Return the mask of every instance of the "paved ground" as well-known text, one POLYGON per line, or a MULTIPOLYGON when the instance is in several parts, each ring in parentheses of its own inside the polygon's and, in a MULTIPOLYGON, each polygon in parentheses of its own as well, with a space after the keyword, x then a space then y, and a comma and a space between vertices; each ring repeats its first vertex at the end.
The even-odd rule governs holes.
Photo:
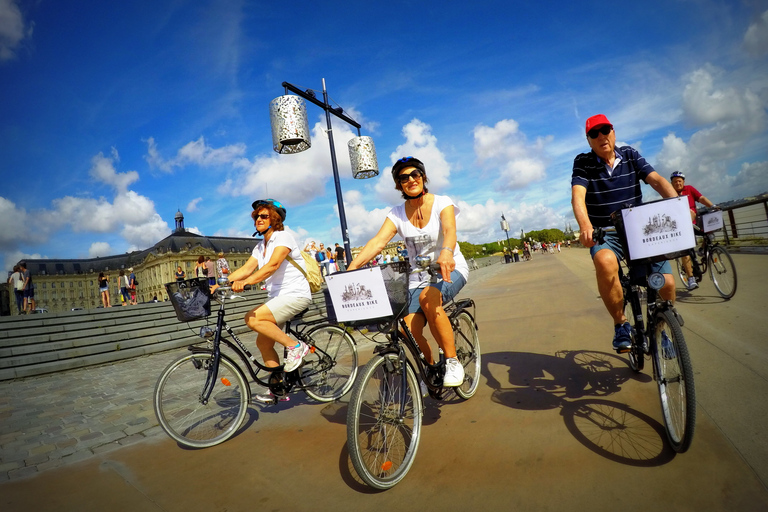
POLYGON ((768 444, 764 427, 768 422, 768 350, 764 343, 768 314, 768 255, 735 255, 741 278, 737 294, 730 303, 720 300, 707 280, 699 291, 679 294, 679 308, 686 320, 685 332, 695 367, 699 416, 694 444, 688 453, 676 456, 665 445, 655 385, 647 373, 635 375, 608 349, 610 324, 597 296, 587 252, 573 248, 558 255, 538 256, 531 262, 488 267, 473 273, 464 294, 476 298, 484 353, 483 379, 477 395, 469 402, 427 400, 423 436, 416 463, 405 481, 386 493, 374 493, 360 484, 349 463, 345 445, 346 403, 312 404, 298 394, 291 402, 272 408, 254 406, 244 431, 228 442, 207 450, 183 450, 157 429, 150 395, 159 372, 175 354, 161 354, 116 364, 0 384, 0 481, 0 506, 4 510, 337 510, 342 503, 356 510, 376 510, 400 502, 424 509, 561 510, 565 508, 601 510, 768 510, 768 444))

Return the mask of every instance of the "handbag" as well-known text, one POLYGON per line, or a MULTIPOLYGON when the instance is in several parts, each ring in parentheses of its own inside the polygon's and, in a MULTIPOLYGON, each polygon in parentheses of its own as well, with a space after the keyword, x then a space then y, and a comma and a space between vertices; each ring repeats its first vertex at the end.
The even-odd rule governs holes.
POLYGON ((299 265, 294 260, 291 256, 287 256, 288 261, 293 265, 304 275, 308 282, 312 293, 318 292, 322 288, 323 278, 318 263, 310 254, 304 251, 299 251, 305 263, 306 271, 299 265))

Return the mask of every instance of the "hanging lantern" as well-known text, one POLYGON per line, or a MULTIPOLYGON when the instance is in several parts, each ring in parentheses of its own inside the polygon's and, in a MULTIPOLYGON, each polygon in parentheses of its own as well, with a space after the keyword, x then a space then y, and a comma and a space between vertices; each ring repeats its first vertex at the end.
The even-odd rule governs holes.
POLYGON ((270 115, 273 143, 273 147, 276 152, 283 154, 299 153, 310 148, 311 142, 305 102, 302 98, 294 95, 285 95, 276 98, 270 102, 270 115))
POLYGON ((375 146, 372 138, 367 136, 359 136, 351 139, 348 144, 349 153, 353 176, 356 179, 364 179, 378 176, 379 172, 375 146))

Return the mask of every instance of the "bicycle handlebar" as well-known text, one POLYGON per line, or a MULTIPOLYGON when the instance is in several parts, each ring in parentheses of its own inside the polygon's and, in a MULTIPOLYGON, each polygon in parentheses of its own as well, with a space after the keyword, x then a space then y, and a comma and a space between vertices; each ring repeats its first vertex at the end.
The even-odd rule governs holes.
POLYGON ((593 234, 592 239, 600 243, 604 243, 605 235, 608 233, 616 233, 616 227, 597 227, 593 229, 593 234))

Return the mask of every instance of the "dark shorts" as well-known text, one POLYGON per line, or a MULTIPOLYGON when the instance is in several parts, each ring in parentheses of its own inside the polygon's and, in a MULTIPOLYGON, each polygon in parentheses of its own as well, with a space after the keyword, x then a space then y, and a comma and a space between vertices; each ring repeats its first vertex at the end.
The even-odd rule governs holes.
MULTIPOLYGON (((590 250, 590 254, 593 259, 598 250, 608 249, 614 252, 618 260, 625 259, 621 242, 617 234, 613 233, 606 233, 604 243, 593 246, 590 250)), ((658 272, 664 274, 672 274, 671 266, 669 261, 663 261, 661 262, 653 263, 651 267, 653 272, 658 272)))
POLYGON ((34 289, 33 287, 29 287, 23 290, 23 297, 26 298, 34 298, 34 289))
MULTIPOLYGON (((448 283, 442 280, 437 283, 429 283, 428 287, 438 288, 441 292, 444 304, 454 298, 467 282, 464 278, 456 269, 451 274, 452 283, 448 283)), ((419 297, 424 288, 409 288, 410 298, 410 302, 408 310, 409 315, 410 314, 422 311, 419 302, 419 297)))

